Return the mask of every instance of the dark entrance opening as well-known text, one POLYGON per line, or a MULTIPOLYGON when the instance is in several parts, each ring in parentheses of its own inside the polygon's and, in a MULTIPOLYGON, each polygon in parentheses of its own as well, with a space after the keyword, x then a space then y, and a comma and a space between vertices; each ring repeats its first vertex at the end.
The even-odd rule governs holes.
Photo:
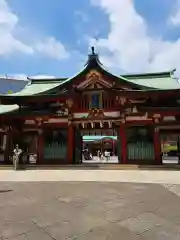
POLYGON ((88 122, 83 129, 82 123, 78 128, 76 127, 75 131, 75 138, 74 159, 74 163, 109 163, 119 163, 120 161, 120 153, 119 149, 121 148, 119 144, 120 144, 118 132, 115 126, 111 125, 109 127, 108 122, 104 122, 102 126, 100 122, 95 122, 93 125, 91 122, 88 122), (81 159, 80 161, 77 159, 81 159))

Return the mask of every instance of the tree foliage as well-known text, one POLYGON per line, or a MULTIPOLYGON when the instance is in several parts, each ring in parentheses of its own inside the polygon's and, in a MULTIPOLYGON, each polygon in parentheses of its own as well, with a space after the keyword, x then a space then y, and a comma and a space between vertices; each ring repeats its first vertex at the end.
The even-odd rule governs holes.
POLYGON ((12 94, 14 92, 12 90, 8 90, 7 94, 12 94))

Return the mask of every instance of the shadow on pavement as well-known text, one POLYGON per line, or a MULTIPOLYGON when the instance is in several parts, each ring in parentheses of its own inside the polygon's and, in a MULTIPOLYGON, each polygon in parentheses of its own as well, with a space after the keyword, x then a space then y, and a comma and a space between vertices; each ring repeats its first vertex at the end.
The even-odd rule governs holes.
POLYGON ((0 194, 2 193, 6 193, 14 191, 10 189, 6 190, 0 190, 0 194))

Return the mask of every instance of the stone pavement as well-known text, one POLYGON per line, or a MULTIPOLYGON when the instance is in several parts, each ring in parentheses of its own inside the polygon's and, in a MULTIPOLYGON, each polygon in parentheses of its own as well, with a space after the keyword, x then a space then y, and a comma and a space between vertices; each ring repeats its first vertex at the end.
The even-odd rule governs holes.
POLYGON ((64 239, 77 240, 120 240, 164 240, 168 239, 173 240, 180 240, 180 184, 180 176, 179 171, 168 171, 112 170, 30 170, 24 171, 0 170, 0 239, 21 240, 59 240, 64 239))
MULTIPOLYGON (((180 240, 180 200, 178 195, 174 194, 165 187, 159 184, 130 183, 76 182, 0 182, 0 239, 21 240, 49 240, 56 239, 61 240, 66 239, 77 240, 120 240, 164 240, 168 239, 173 240, 180 240)), ((180 188, 177 184, 176 189, 180 193, 180 188)))

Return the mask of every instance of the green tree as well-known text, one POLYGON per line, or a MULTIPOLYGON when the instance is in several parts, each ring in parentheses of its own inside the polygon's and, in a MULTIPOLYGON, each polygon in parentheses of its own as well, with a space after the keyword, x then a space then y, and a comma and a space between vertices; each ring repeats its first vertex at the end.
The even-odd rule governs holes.
POLYGON ((12 94, 14 92, 12 90, 8 90, 7 94, 12 94))

